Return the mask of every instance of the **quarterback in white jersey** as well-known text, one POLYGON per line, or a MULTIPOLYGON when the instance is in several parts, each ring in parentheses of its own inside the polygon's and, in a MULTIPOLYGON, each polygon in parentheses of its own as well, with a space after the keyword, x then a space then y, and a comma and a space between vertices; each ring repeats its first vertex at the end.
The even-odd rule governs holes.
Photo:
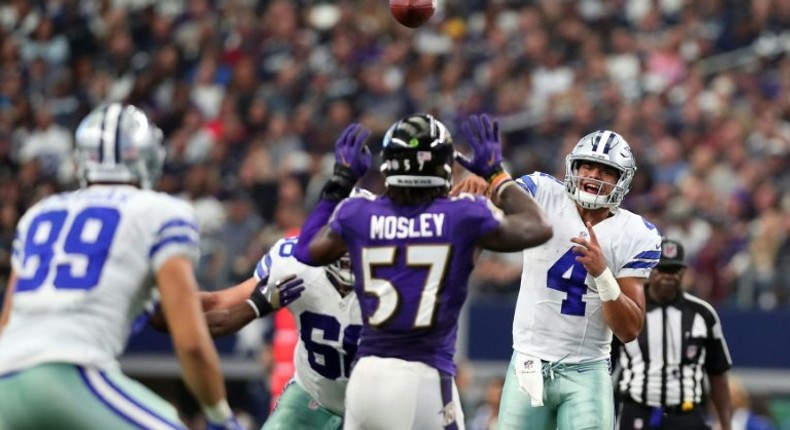
POLYGON ((160 171, 164 157, 160 132, 136 107, 110 103, 95 110, 85 118, 78 129, 76 153, 83 187, 79 190, 50 196, 30 208, 18 223, 12 258, 13 271, 7 292, 7 303, 2 320, 7 322, 0 335, 0 428, 115 429, 137 428, 158 429, 186 429, 169 403, 121 373, 117 359, 125 348, 135 317, 142 315, 158 284, 163 306, 187 382, 210 420, 209 429, 239 429, 227 403, 217 354, 202 317, 193 267, 199 255, 197 227, 193 210, 185 202, 147 189, 160 171))
POLYGON ((212 332, 216 336, 236 331, 254 319, 282 307, 287 307, 294 317, 300 336, 295 349, 294 358, 295 375, 280 397, 272 414, 264 425, 263 429, 305 429, 309 428, 342 429, 346 387, 352 364, 355 357, 362 322, 358 300, 352 289, 353 278, 348 257, 327 266, 315 267, 302 264, 292 256, 297 237, 280 239, 259 262, 252 277, 235 287, 212 293, 215 297, 203 301, 210 303, 208 319, 212 332), (247 303, 242 302, 249 296, 247 303), (294 274, 300 278, 293 279, 294 274))
MULTIPOLYGON (((551 240, 537 247, 525 250, 522 279, 513 322, 513 353, 502 394, 498 423, 499 429, 564 430, 611 430, 614 424, 613 390, 609 362, 612 333, 625 343, 633 339, 641 332, 645 313, 644 283, 660 256, 660 236, 655 226, 638 215, 618 207, 631 186, 636 166, 630 147, 623 137, 613 131, 601 130, 585 135, 566 158, 566 176, 563 182, 539 172, 519 178, 516 182, 533 196, 552 222, 554 234, 551 240)), ((472 178, 456 187, 461 191, 480 191, 472 178)))
MULTIPOLYGON (((610 355, 612 331, 603 319, 602 301, 592 277, 576 258, 579 254, 574 251, 571 238, 589 236, 587 227, 581 217, 577 215, 576 203, 567 196, 563 183, 549 175, 537 172, 523 177, 516 181, 530 192, 553 221, 555 234, 551 240, 540 247, 524 250, 521 286, 516 306, 513 327, 513 350, 550 362, 574 364, 607 359, 610 355)), ((621 208, 593 227, 607 266, 616 278, 632 277, 646 279, 660 254, 660 238, 656 228, 640 216, 621 208)))

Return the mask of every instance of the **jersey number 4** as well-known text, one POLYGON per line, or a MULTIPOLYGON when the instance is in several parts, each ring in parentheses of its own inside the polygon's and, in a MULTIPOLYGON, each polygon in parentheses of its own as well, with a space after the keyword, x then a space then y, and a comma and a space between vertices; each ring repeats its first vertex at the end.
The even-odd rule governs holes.
POLYGON ((67 229, 63 230, 69 218, 67 210, 56 210, 39 214, 32 221, 24 239, 23 260, 23 267, 19 274, 16 292, 37 290, 48 278, 51 271, 55 270, 53 284, 56 289, 75 290, 90 290, 97 285, 120 219, 120 214, 115 208, 97 207, 88 207, 77 213, 67 229), (54 257, 59 264, 51 265, 54 257), (63 234, 62 246, 58 244, 63 234))
POLYGON ((547 274, 547 287, 567 294, 566 298, 562 300, 561 309, 561 313, 565 315, 580 316, 585 316, 586 303, 582 299, 583 295, 587 292, 587 286, 585 283, 587 272, 583 265, 576 261, 576 256, 570 248, 552 265, 547 274))

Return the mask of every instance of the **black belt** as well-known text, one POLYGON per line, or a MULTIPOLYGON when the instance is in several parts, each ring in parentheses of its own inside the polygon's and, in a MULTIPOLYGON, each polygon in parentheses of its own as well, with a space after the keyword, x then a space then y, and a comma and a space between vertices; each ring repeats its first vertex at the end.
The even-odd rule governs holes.
MULTIPOLYGON (((670 406, 661 406, 660 408, 664 414, 669 415, 678 415, 690 413, 694 412, 701 408, 701 404, 696 404, 688 402, 686 404, 682 404, 670 406)), ((638 402, 629 397, 625 397, 622 402, 630 404, 649 410, 652 410, 658 408, 653 406, 646 405, 638 402)))

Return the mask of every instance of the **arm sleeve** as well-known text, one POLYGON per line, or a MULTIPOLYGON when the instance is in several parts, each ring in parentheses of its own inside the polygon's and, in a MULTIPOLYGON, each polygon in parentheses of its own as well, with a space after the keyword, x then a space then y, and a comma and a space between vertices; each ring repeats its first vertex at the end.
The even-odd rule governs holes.
POLYGON ((156 227, 153 237, 152 245, 149 249, 149 257, 155 272, 170 258, 178 255, 187 257, 196 265, 200 256, 200 250, 199 246, 200 240, 199 230, 193 209, 187 203, 173 199, 166 205, 162 205, 162 211, 155 223, 156 227))
POLYGON ((488 199, 482 196, 474 196, 474 201, 462 200, 465 207, 459 209, 471 215, 464 218, 464 223, 461 229, 462 232, 473 232, 477 234, 473 235, 474 240, 488 233, 500 225, 504 216, 503 212, 488 199))
POLYGON ((707 353, 705 366, 708 373, 716 375, 724 372, 730 369, 732 365, 730 354, 724 337, 721 322, 714 309, 710 308, 711 311, 709 336, 706 340, 706 353, 707 353))
POLYGON ((658 263, 660 256, 660 248, 661 238, 657 228, 653 225, 640 217, 639 217, 628 224, 628 230, 626 237, 633 238, 627 246, 627 250, 623 256, 623 260, 619 263, 615 275, 616 278, 628 277, 647 278, 651 270, 658 263))
POLYGON ((314 209, 311 212, 303 225, 300 233, 299 240, 296 245, 294 255, 297 260, 305 264, 315 266, 310 257, 308 251, 310 242, 324 225, 326 225, 339 202, 337 201, 321 199, 314 209))

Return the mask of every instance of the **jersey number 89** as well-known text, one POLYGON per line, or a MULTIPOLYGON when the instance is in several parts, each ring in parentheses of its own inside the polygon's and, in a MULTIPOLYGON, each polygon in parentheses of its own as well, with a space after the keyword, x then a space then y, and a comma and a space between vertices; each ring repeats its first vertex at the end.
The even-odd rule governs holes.
POLYGON ((31 222, 24 241, 22 269, 19 274, 16 292, 35 291, 49 278, 51 270, 55 271, 52 283, 56 289, 75 290, 90 290, 97 285, 120 219, 120 214, 115 208, 97 207, 86 207, 75 215, 67 230, 63 229, 69 219, 69 213, 65 210, 57 210, 38 214, 31 222), (51 262, 54 257, 58 261, 65 261, 52 267, 51 262), (75 269, 79 266, 83 267, 79 274, 75 274, 75 269), (58 245, 63 234, 62 245, 58 245), (32 264, 36 265, 33 271, 32 264))

